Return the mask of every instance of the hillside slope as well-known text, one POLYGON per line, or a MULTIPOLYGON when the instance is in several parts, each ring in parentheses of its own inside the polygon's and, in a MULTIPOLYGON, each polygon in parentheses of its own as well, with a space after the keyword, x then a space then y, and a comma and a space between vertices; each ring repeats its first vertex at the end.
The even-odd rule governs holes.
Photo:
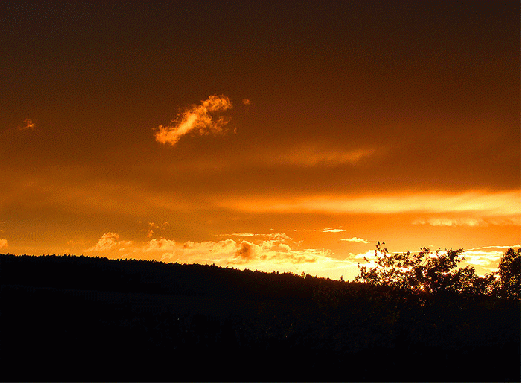
POLYGON ((65 256, 45 256, 39 257, 0 255, 1 333, 1 356, 0 377, 4 380, 218 380, 386 380, 519 381, 519 303, 487 297, 467 297, 449 296, 423 301, 382 288, 290 274, 265 273, 198 265, 164 264, 158 262, 65 256))

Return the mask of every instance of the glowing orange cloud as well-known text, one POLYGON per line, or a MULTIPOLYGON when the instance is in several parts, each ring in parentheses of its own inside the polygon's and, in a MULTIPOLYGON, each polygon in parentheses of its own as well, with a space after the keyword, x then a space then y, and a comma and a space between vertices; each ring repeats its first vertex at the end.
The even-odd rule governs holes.
POLYGON ((232 108, 232 104, 229 98, 223 95, 212 95, 207 99, 202 101, 200 105, 194 105, 189 109, 182 113, 180 121, 172 121, 173 125, 164 126, 160 125, 155 134, 156 141, 165 144, 175 145, 182 136, 190 132, 196 132, 200 135, 211 133, 223 133, 223 127, 229 122, 229 118, 215 115, 232 108))
POLYGON ((8 243, 7 239, 0 239, 0 249, 2 248, 6 248, 8 247, 8 243))
POLYGON ((35 123, 30 119, 25 119, 24 121, 24 125, 18 128, 20 130, 33 130, 35 127, 35 123))
POLYGON ((119 241, 119 233, 108 232, 103 234, 96 244, 96 245, 84 251, 89 252, 95 251, 98 252, 108 251, 118 249, 118 250, 125 246, 131 245, 131 242, 123 241, 119 241))
POLYGON ((339 195, 319 195, 293 198, 253 197, 220 201, 221 206, 243 211, 254 212, 314 212, 337 213, 384 213, 427 212, 433 213, 446 212, 459 213, 467 212, 478 213, 485 216, 516 216, 521 214, 521 191, 514 191, 489 192, 483 191, 467 191, 458 193, 440 192, 428 192, 360 195, 347 196, 339 195))
POLYGON ((325 233, 334 233, 343 232, 346 230, 342 229, 326 228, 324 228, 322 232, 325 233))
POLYGON ((514 225, 521 226, 521 217, 517 216, 512 216, 514 217, 490 218, 485 219, 481 218, 473 218, 469 217, 457 218, 448 218, 446 217, 422 219, 424 218, 417 219, 412 222, 413 225, 447 226, 479 226, 502 225, 514 225))
POLYGON ((339 239, 342 241, 358 243, 362 243, 366 244, 370 242, 366 240, 361 238, 355 237, 351 237, 353 238, 345 238, 339 239))
POLYGON ((99 255, 115 258, 152 259, 170 262, 210 264, 214 263, 220 266, 257 269, 270 272, 274 270, 300 273, 304 271, 313 275, 317 274, 335 278, 349 274, 354 277, 357 270, 357 264, 351 260, 343 260, 332 258, 333 253, 328 249, 301 248, 300 244, 284 233, 269 233, 265 234, 243 233, 234 233, 234 236, 246 236, 249 240, 236 240, 229 238, 218 241, 195 242, 189 241, 181 243, 167 238, 154 239, 144 242, 136 242, 120 240, 119 234, 112 232, 104 233, 95 245, 84 252, 94 252, 99 255))
POLYGON ((473 226, 486 225, 486 222, 481 218, 430 218, 426 220, 424 219, 418 219, 413 222, 414 225, 420 225, 443 226, 473 226))

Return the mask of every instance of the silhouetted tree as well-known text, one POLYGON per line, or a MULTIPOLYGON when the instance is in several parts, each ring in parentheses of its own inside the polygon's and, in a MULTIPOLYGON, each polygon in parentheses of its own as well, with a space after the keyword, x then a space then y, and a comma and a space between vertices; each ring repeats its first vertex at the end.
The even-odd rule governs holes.
POLYGON ((510 299, 520 299, 520 289, 521 267, 521 248, 518 248, 517 251, 510 247, 503 255, 500 260, 498 273, 499 277, 498 295, 510 299))
MULTIPOLYGON (((378 242, 375 252, 376 262, 375 267, 359 265, 360 275, 356 277, 355 281, 380 286, 387 286, 418 293, 437 294, 443 292, 476 293, 484 293, 493 279, 493 276, 480 277, 475 274, 475 270, 471 265, 461 269, 457 267, 462 258, 460 256, 464 249, 431 252, 429 248, 422 248, 418 254, 404 253, 392 254, 384 247, 385 243, 378 242)), ((368 258, 363 258, 368 262, 368 258)))

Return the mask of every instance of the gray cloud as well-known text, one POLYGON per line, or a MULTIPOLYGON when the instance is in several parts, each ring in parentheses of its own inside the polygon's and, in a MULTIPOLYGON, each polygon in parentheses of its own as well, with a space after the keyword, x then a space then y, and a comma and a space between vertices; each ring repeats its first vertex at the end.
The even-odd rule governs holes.
POLYGON ((240 257, 244 259, 251 259, 253 254, 252 247, 252 245, 250 243, 246 242, 242 242, 239 249, 237 250, 236 255, 238 257, 240 257))

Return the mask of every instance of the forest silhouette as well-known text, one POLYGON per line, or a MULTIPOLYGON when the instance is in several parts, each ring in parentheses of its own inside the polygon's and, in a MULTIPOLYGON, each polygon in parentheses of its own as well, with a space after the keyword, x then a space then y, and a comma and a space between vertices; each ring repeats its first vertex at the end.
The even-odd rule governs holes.
POLYGON ((362 268, 357 282, 347 282, 290 273, 264 272, 195 264, 162 263, 157 261, 123 260, 66 255, 26 256, 0 254, 0 381, 75 380, 175 380, 354 381, 520 381, 520 317, 519 296, 511 293, 519 290, 519 249, 505 251, 498 276, 468 278, 470 271, 461 273, 455 268, 458 251, 413 264, 405 271, 401 267, 410 254, 390 256, 377 247, 384 255, 377 268, 372 270, 362 268), (434 289, 418 288, 422 284, 434 289))

